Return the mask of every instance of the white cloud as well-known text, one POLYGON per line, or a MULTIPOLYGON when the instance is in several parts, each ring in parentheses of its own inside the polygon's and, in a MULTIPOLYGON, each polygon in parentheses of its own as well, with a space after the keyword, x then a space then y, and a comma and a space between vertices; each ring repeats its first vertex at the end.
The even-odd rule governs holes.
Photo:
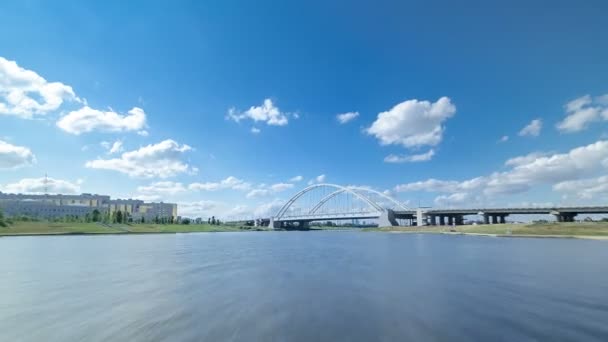
POLYGON ((294 177, 290 179, 289 178, 289 182, 299 182, 303 180, 303 176, 299 175, 294 177))
POLYGON ((271 192, 269 189, 265 189, 262 188, 258 189, 254 189, 248 192, 246 196, 246 198, 256 198, 268 196, 271 192))
POLYGON ((324 183, 326 179, 326 175, 324 174, 322 174, 312 179, 308 182, 308 185, 311 185, 315 183, 324 183))
POLYGON ((50 178, 45 179, 44 177, 42 178, 28 178, 22 179, 16 183, 8 184, 2 187, 2 191, 8 193, 45 194, 45 188, 48 194, 76 194, 80 193, 80 182, 73 183, 68 181, 50 178))
POLYGON ((0 169, 14 169, 35 164, 36 163, 36 159, 34 155, 29 148, 26 147, 13 145, 7 142, 0 140, 0 169))
POLYGON ((226 189, 229 189, 245 191, 249 190, 251 188, 251 184, 232 176, 230 176, 225 179, 218 182, 194 183, 191 184, 187 187, 191 190, 206 191, 214 191, 226 189))
POLYGON ((565 105, 566 117, 560 122, 556 126, 559 131, 566 133, 572 133, 581 131, 587 128, 591 123, 603 120, 608 120, 608 94, 594 98, 593 100, 590 95, 586 95, 569 102, 565 105))
MULTIPOLYGON (((531 187, 539 185, 553 185, 557 183, 577 180, 600 172, 605 172, 608 167, 608 141, 599 141, 592 144, 575 148, 566 153, 549 154, 545 155, 537 153, 510 159, 505 163, 512 168, 503 172, 495 172, 487 176, 478 177, 463 181, 429 179, 425 181, 402 184, 395 187, 397 192, 416 191, 441 192, 452 193, 469 193, 476 192, 489 197, 499 195, 520 193, 528 191, 531 187)), ((556 189, 565 189, 567 185, 560 185, 556 189)))
POLYGON ((537 152, 533 152, 523 156, 519 156, 512 158, 508 159, 505 163, 506 166, 516 167, 516 166, 528 164, 533 162, 539 158, 549 155, 551 155, 549 153, 537 152))
POLYGON ((355 119, 359 116, 359 112, 348 112, 346 113, 338 114, 336 117, 338 121, 340 124, 344 124, 349 122, 355 119))
POLYGON ((234 108, 229 109, 228 113, 226 118, 239 122, 244 119, 250 119, 256 122, 264 122, 268 125, 283 126, 288 124, 288 119, 286 113, 282 113, 279 108, 274 105, 271 99, 265 99, 261 106, 253 106, 244 112, 239 112, 234 108))
POLYGON ((435 153, 433 149, 430 149, 428 152, 420 154, 410 155, 405 156, 403 155, 396 155, 392 154, 384 158, 384 162, 389 163, 423 162, 431 160, 435 153))
POLYGON ((505 135, 506 136, 502 136, 499 141, 499 142, 503 142, 503 143, 508 141, 509 140, 509 136, 505 135))
POLYGON ((109 151, 110 154, 119 153, 123 151, 123 142, 118 140, 114 142, 110 148, 109 151))
POLYGON ((447 97, 443 97, 434 103, 427 101, 409 100, 398 104, 388 111, 379 113, 375 122, 366 130, 368 134, 375 136, 379 140, 382 145, 397 144, 409 148, 423 146, 436 146, 441 142, 444 130, 443 122, 455 114, 456 108, 447 97))
POLYGON ((248 198, 254 198, 263 197, 267 196, 271 194, 281 192, 293 188, 295 184, 287 183, 278 183, 268 186, 262 184, 256 189, 251 190, 246 196, 248 198))
POLYGON ((114 141, 116 142, 111 143, 107 141, 103 141, 99 144, 105 149, 108 150, 108 154, 120 153, 124 150, 122 141, 118 140, 114 141))
POLYGON ((258 134, 262 131, 258 128, 254 127, 251 128, 251 133, 256 134, 258 134))
POLYGON ((31 118, 35 115, 44 115, 57 109, 62 105, 64 101, 79 101, 71 87, 59 82, 49 82, 35 72, 18 66, 16 62, 0 57, 0 115, 8 115, 17 116, 23 118, 31 118))
POLYGON ((435 198, 434 202, 437 206, 444 207, 460 206, 466 203, 470 203, 471 199, 471 195, 467 193, 455 193, 448 195, 441 195, 435 198))
POLYGON ((178 208, 178 214, 179 216, 195 218, 200 217, 206 220, 208 217, 215 216, 219 218, 222 210, 223 204, 219 202, 207 200, 200 200, 202 201, 188 202, 177 202, 178 208))
POLYGON ((77 110, 71 112, 59 119, 56 124, 59 128, 69 133, 77 135, 94 131, 112 132, 135 131, 139 131, 146 126, 146 115, 143 109, 136 107, 132 108, 127 114, 123 115, 110 110, 105 112, 85 106, 77 110))
POLYGON ((155 182, 150 184, 146 186, 139 186, 137 189, 138 192, 144 195, 173 195, 187 191, 186 187, 182 183, 169 181, 162 181, 160 182, 155 182))
POLYGON ((566 181, 555 184, 553 188, 555 191, 572 194, 582 199, 590 199, 600 197, 606 198, 608 195, 608 176, 602 176, 595 178, 589 178, 580 180, 566 181))
POLYGON ((280 199, 274 199, 273 201, 259 205, 254 211, 254 217, 258 218, 263 217, 267 217, 274 216, 283 205, 286 202, 280 199))
POLYGON ((153 178, 151 177, 167 178, 182 173, 196 173, 197 169, 182 161, 184 154, 193 149, 189 146, 184 144, 180 146, 177 142, 169 139, 156 144, 147 145, 137 150, 122 153, 121 158, 105 159, 99 159, 86 162, 86 168, 112 170, 127 174, 133 177, 153 178))
POLYGON ((534 137, 539 136, 542 128, 542 120, 540 119, 535 119, 530 122, 530 123, 520 130, 519 135, 522 136, 532 136, 534 137))
POLYGON ((150 136, 149 135, 148 131, 144 130, 139 130, 141 131, 137 131, 136 134, 144 137, 150 136))
POLYGON ((270 189, 274 192, 281 192, 290 189, 294 187, 294 185, 289 183, 278 183, 270 186, 270 189))

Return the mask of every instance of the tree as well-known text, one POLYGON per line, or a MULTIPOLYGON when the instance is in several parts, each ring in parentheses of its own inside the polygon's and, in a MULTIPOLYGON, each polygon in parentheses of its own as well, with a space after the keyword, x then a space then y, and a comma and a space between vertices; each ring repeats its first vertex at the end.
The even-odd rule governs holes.
POLYGON ((91 218, 93 222, 97 222, 101 220, 101 214, 99 210, 98 209, 94 209, 92 212, 91 218))
POLYGON ((215 216, 212 216, 211 220, 211 224, 214 225, 216 224, 216 221, 215 216))
POLYGON ((182 220, 182 224, 187 225, 191 224, 190 223, 190 219, 189 218, 185 218, 182 220))
POLYGON ((211 224, 211 218, 208 218, 208 224, 211 224))
POLYGON ((217 225, 220 225, 221 223, 219 219, 217 219, 216 222, 217 225))
POLYGON ((116 222, 118 223, 122 223, 123 221, 123 215, 121 211, 122 210, 118 210, 116 213, 116 222))
POLYGON ((7 225, 5 221, 3 213, 1 209, 0 210, 0 227, 6 227, 7 225))

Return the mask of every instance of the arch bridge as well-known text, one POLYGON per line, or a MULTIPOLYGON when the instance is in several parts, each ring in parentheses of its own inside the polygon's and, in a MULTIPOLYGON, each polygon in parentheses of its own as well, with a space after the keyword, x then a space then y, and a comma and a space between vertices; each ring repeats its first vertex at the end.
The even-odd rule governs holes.
POLYGON ((300 227, 307 227, 311 221, 324 221, 370 219, 377 219, 380 226, 393 226, 398 225, 397 219, 407 219, 414 220, 417 212, 385 194, 366 187, 348 186, 342 186, 334 184, 322 183, 308 186, 289 199, 269 221, 269 226, 273 228, 280 228, 295 224, 300 227))

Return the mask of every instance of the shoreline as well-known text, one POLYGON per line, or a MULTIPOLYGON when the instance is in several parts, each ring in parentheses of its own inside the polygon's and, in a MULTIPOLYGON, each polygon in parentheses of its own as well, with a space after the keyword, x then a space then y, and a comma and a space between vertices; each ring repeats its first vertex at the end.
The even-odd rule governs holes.
MULTIPOLYGON (((416 231, 382 230, 371 230, 365 231, 361 230, 357 232, 368 232, 398 234, 434 234, 453 235, 474 236, 504 238, 545 238, 554 239, 558 238, 567 239, 581 239, 601 241, 608 241, 608 236, 602 235, 570 235, 548 234, 507 234, 485 233, 463 232, 416 231)), ((236 229, 232 230, 186 231, 130 232, 131 231, 118 232, 56 232, 24 233, 4 234, 0 233, 0 238, 9 237, 25 237, 48 236, 93 236, 116 235, 153 235, 206 233, 224 233, 247 232, 269 232, 272 230, 257 230, 236 229)), ((322 231, 334 231, 329 228, 322 231)), ((336 231, 342 231, 344 230, 334 230, 336 231)), ((351 230, 356 232, 358 230, 351 230)))
POLYGON ((604 240, 608 240, 608 236, 600 235, 561 235, 553 234, 549 235, 545 234, 506 234, 484 233, 460 232, 445 232, 423 231, 369 231, 372 232, 382 233, 399 234, 433 234, 454 235, 477 236, 485 237, 508 238, 551 238, 578 239, 598 240, 600 241, 604 240))

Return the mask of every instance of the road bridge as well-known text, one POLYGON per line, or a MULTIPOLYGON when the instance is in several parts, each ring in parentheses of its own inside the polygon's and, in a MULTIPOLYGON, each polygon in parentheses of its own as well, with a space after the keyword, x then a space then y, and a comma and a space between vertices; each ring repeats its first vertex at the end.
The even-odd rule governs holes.
POLYGON ((350 220, 354 222, 360 220, 377 220, 379 227, 398 226, 398 220, 404 220, 410 225, 459 225, 464 224, 464 217, 471 215, 482 216, 485 224, 496 224, 505 223, 507 216, 517 214, 549 214, 555 216, 558 222, 572 222, 578 214, 608 214, 608 206, 584 207, 547 207, 525 208, 482 208, 460 209, 410 208, 386 194, 367 187, 347 186, 325 183, 309 185, 294 195, 273 216, 250 221, 262 225, 267 225, 276 229, 292 227, 307 228, 311 222, 320 221, 350 220))

